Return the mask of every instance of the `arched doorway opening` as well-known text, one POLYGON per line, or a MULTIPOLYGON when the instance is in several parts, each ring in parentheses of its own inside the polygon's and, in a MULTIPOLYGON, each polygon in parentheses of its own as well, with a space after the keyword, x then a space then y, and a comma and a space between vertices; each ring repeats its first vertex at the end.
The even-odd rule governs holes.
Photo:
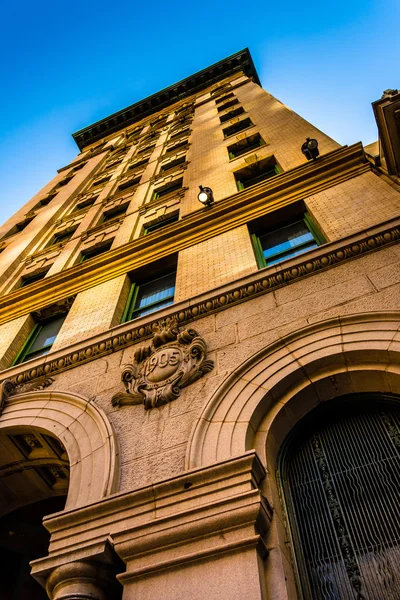
POLYGON ((64 446, 57 438, 38 428, 25 426, 2 429, 0 436, 0 560, 2 567, 1 596, 2 600, 47 600, 47 593, 30 575, 30 561, 47 555, 50 535, 42 524, 43 517, 64 509, 69 485, 69 460, 64 446))
POLYGON ((348 395, 323 404, 313 410, 297 424, 286 438, 277 461, 277 478, 282 495, 284 512, 294 552, 294 560, 299 588, 299 597, 308 600, 400 600, 400 522, 398 516, 400 477, 400 398, 387 394, 349 394, 348 395))

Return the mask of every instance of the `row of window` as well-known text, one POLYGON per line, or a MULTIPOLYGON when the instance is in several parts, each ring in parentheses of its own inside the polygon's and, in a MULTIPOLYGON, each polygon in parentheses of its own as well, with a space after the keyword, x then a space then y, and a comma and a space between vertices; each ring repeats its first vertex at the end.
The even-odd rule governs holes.
MULTIPOLYGON (((249 228, 257 261, 259 268, 274 265, 285 260, 299 255, 318 246, 325 241, 317 226, 307 212, 300 214, 295 212, 287 221, 278 223, 272 230, 262 231, 263 220, 250 224, 249 228)), ((144 270, 135 274, 135 281, 132 285, 122 320, 124 322, 139 318, 172 304, 174 300, 176 272, 176 261, 175 257, 169 257, 168 262, 161 265, 150 265, 144 270)), ((52 318, 36 323, 14 364, 20 363, 47 354, 50 350, 67 315, 58 315, 52 318)), ((164 226, 177 220, 179 215, 175 214, 164 220, 150 226, 145 233, 151 233, 164 226)), ((86 256, 85 260, 96 254, 86 256)), ((98 253, 107 249, 100 249, 98 253)))

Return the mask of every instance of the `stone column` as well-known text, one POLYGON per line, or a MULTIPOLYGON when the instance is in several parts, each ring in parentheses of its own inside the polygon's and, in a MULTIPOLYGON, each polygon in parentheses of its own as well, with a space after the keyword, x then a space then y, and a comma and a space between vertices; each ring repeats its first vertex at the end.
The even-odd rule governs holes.
POLYGON ((108 537, 100 541, 78 547, 74 550, 52 553, 47 557, 31 562, 31 574, 46 590, 50 600, 120 600, 122 595, 122 587, 117 578, 117 574, 124 570, 124 564, 114 551, 112 540, 108 537))
POLYGON ((86 562, 82 561, 78 561, 63 565, 55 569, 48 578, 46 586, 46 590, 51 600, 118 600, 121 596, 122 588, 116 578, 117 570, 111 565, 105 565, 104 563, 91 561, 86 562))

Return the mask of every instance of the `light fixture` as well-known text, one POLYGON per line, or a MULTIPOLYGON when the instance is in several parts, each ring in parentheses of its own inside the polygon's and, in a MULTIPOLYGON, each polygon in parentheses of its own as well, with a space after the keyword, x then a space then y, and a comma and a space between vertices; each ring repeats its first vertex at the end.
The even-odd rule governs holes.
POLYGON ((318 141, 316 139, 312 138, 306 138, 306 142, 302 144, 301 150, 308 160, 316 159, 319 155, 318 145, 318 141))
POLYGON ((200 191, 197 197, 198 199, 203 205, 210 206, 214 203, 214 199, 212 189, 208 187, 203 187, 201 184, 199 187, 200 191))

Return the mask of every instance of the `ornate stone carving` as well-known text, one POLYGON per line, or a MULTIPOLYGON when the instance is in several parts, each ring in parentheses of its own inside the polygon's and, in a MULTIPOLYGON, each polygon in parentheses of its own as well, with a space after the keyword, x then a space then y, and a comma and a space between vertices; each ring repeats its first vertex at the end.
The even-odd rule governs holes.
POLYGON ((157 328, 154 333, 151 345, 141 347, 135 352, 133 364, 126 365, 122 373, 122 381, 125 387, 125 392, 117 393, 112 399, 112 404, 117 406, 143 404, 146 410, 166 404, 180 396, 181 389, 192 383, 213 369, 214 364, 212 360, 206 358, 207 354, 206 341, 193 329, 186 329, 180 333, 176 320, 172 320, 163 327, 157 328))
POLYGON ((4 408, 6 400, 10 397, 14 395, 31 391, 44 389, 50 385, 55 380, 50 377, 42 377, 33 381, 17 384, 9 379, 4 380, 0 384, 0 416, 4 408))

